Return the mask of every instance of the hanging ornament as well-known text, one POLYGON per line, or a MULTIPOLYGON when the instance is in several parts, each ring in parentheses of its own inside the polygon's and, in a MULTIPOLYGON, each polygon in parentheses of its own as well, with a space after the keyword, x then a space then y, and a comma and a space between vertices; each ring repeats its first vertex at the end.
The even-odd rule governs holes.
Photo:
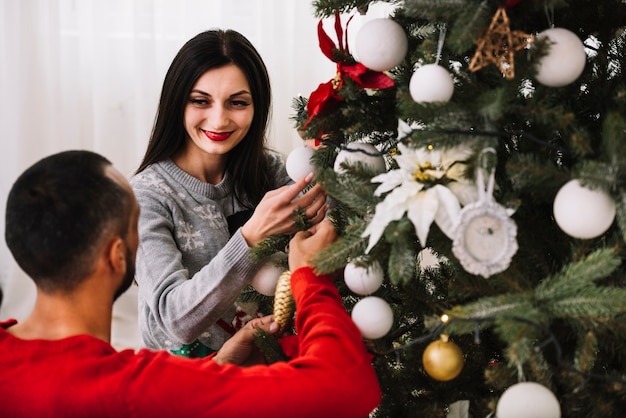
POLYGON ((438 43, 437 58, 434 64, 427 64, 415 69, 409 83, 409 89, 412 99, 418 103, 447 103, 451 98, 454 91, 454 82, 451 74, 443 67, 438 65, 445 40, 446 29, 445 25, 440 27, 440 34, 438 43))
POLYGON ((311 160, 314 150, 306 146, 299 146, 290 152, 286 160, 285 165, 287 173, 292 180, 296 182, 298 181, 310 173, 314 173, 315 169, 311 160))
POLYGON ((553 210, 555 221, 563 231, 574 238, 585 239, 595 238, 606 232, 613 223, 616 213, 616 204, 609 194, 602 190, 598 189, 593 190, 581 185, 578 179, 574 179, 565 184, 558 192, 554 201, 553 210))
POLYGON ((291 275, 291 271, 285 269, 281 274, 276 285, 273 308, 274 320, 279 325, 279 334, 289 328, 293 319, 295 308, 295 302, 292 294, 290 285, 291 275))
POLYGON ((480 159, 488 153, 496 154, 493 148, 484 149, 479 158, 479 165, 476 172, 476 182, 479 194, 478 200, 463 207, 460 212, 458 225, 454 233, 452 251, 465 270, 470 273, 480 275, 487 278, 508 268, 511 260, 518 248, 516 237, 517 227, 506 208, 493 201, 493 191, 495 183, 495 168, 491 168, 487 186, 485 187, 483 169, 480 159))
POLYGON ((382 267, 378 261, 375 261, 368 265, 357 264, 356 262, 351 262, 346 265, 344 269, 344 281, 349 289, 356 294, 361 295, 369 295, 377 291, 382 284, 384 277, 382 267))
POLYGON ((448 102, 452 97, 454 90, 454 82, 450 73, 443 67, 437 64, 428 64, 420 67, 415 70, 410 80, 409 87, 410 93, 413 100, 418 103, 434 103, 438 102, 443 103, 448 102))
POLYGON ((345 163, 353 165, 358 162, 366 166, 376 173, 381 173, 386 171, 386 167, 384 158, 378 150, 371 144, 359 142, 351 142, 343 149, 338 154, 334 163, 334 171, 340 174, 345 171, 341 165, 345 163))
POLYGON ((356 58, 364 65, 368 68, 375 71, 386 71, 392 69, 401 63, 407 53, 408 45, 408 41, 403 28, 396 22, 389 18, 378 18, 365 23, 358 32, 355 40, 356 58))
POLYGON ((393 325, 393 311, 387 302, 381 298, 374 296, 367 296, 356 303, 353 308, 351 315, 352 319, 364 338, 371 339, 377 339, 386 335, 391 329, 393 325))
POLYGON ((547 40, 549 44, 549 48, 546 55, 542 56, 538 64, 538 70, 535 77, 538 82, 549 87, 561 87, 569 84, 576 80, 583 72, 586 62, 586 56, 584 46, 582 42, 576 34, 566 29, 560 28, 551 28, 542 32, 537 35, 537 42, 541 39, 547 40))
POLYGON ((477 49, 469 65, 469 70, 473 72, 477 71, 491 64, 495 65, 507 79, 512 79, 515 77, 514 58, 514 53, 529 46, 534 40, 532 35, 519 31, 510 31, 509 20, 504 7, 499 7, 493 17, 490 25, 483 37, 477 43, 477 49))
POLYGON ((457 377, 462 371, 464 364, 463 352, 455 343, 449 340, 447 335, 442 334, 439 340, 434 341, 429 344, 424 351, 422 358, 423 366, 428 375, 434 379, 441 381, 448 381, 457 377))
POLYGON ((533 382, 522 382, 510 386, 502 395, 498 401, 496 408, 496 416, 499 418, 561 418, 560 404, 553 393, 543 385, 533 382))
POLYGON ((274 296, 276 290, 276 286, 280 275, 284 272, 287 258, 286 254, 282 252, 278 252, 271 255, 264 263, 254 275, 250 283, 253 288, 258 292, 266 296, 274 296))

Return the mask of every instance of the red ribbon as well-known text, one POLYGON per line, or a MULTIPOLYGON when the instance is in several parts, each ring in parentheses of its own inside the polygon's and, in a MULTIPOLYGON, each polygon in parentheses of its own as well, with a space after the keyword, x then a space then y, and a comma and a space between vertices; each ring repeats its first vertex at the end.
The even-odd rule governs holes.
POLYGON ((505 0, 504 3, 505 7, 508 8, 512 7, 519 3, 522 0, 505 0))
POLYGON ((393 87, 394 83, 392 79, 384 73, 371 70, 360 63, 349 65, 336 59, 333 54, 334 49, 349 55, 347 36, 347 24, 345 34, 345 42, 344 39, 344 33, 340 19, 340 15, 337 11, 335 14, 335 30, 337 35, 339 47, 337 46, 324 30, 322 19, 318 24, 318 31, 319 45, 322 52, 332 61, 337 63, 337 74, 333 79, 326 83, 320 84, 316 90, 312 92, 308 100, 307 107, 308 118, 304 125, 304 129, 315 116, 324 110, 329 108, 339 103, 344 100, 338 93, 342 86, 346 75, 362 88, 381 89, 393 87))

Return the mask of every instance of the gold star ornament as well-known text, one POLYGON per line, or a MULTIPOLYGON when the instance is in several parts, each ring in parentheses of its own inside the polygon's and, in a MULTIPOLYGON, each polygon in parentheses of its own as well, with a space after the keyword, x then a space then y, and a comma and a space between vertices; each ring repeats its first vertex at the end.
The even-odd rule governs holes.
POLYGON ((469 70, 473 72, 477 71, 491 64, 496 65, 504 76, 508 79, 513 79, 515 75, 514 68, 514 53, 525 48, 535 41, 533 35, 525 33, 521 31, 510 31, 509 20, 504 7, 500 7, 493 17, 490 25, 484 36, 477 43, 477 49, 469 65, 469 70))

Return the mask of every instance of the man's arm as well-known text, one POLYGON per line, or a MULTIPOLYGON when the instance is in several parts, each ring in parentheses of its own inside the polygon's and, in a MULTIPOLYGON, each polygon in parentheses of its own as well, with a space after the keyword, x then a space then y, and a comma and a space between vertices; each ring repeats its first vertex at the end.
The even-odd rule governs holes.
POLYGON ((335 238, 334 228, 326 220, 313 230, 296 234, 290 247, 291 285, 296 307, 296 329, 299 341, 298 353, 292 360, 265 365, 242 367, 231 364, 221 364, 209 359, 192 360, 170 355, 158 355, 158 361, 145 361, 131 379, 127 380, 129 397, 139 401, 136 409, 149 412, 158 411, 160 415, 181 415, 280 417, 318 418, 324 416, 365 418, 380 402, 381 392, 375 372, 359 331, 344 308, 339 293, 330 277, 316 274, 308 264, 314 255, 335 238))

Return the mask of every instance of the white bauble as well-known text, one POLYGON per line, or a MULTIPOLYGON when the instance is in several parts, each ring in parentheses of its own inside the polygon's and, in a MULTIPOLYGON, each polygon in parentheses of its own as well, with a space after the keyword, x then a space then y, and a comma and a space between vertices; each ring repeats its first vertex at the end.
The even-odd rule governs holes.
POLYGON ((363 25, 357 34, 355 41, 356 56, 361 63, 368 68, 377 71, 386 71, 395 67, 401 63, 407 53, 408 45, 408 41, 403 28, 397 23, 391 19, 387 18, 380 18, 371 20, 363 25))
POLYGON ((413 74, 410 80, 409 87, 410 93, 413 100, 418 103, 444 103, 449 101, 453 94, 454 90, 454 82, 452 77, 448 70, 437 64, 427 64, 416 69, 413 74))
POLYGON ((381 298, 374 296, 367 296, 356 303, 353 308, 351 315, 353 321, 361 332, 362 336, 368 339, 377 339, 383 337, 390 331, 393 324, 393 311, 387 302, 381 298))
POLYGON ((341 168, 341 163, 353 164, 359 162, 368 167, 378 174, 386 171, 385 161, 383 157, 380 153, 373 145, 359 142, 352 142, 347 145, 346 149, 342 149, 337 156, 334 163, 334 170, 338 173, 343 173, 345 169, 341 168))
POLYGON ((498 401, 496 409, 496 414, 497 418, 560 418, 561 414, 559 402, 553 393, 548 389, 542 385, 534 382, 522 382, 511 386, 504 392, 498 401))
POLYGON ((351 262, 346 265, 344 269, 344 281, 349 289, 356 294, 361 295, 368 295, 373 293, 380 288, 384 278, 383 270, 379 262, 375 261, 373 263, 367 266, 361 265, 351 262))
POLYGON ((566 29, 560 28, 551 28, 542 32, 537 35, 537 40, 544 38, 548 39, 550 44, 547 54, 540 59, 537 73, 535 78, 540 83, 549 87, 561 87, 570 84, 580 76, 584 69, 586 62, 586 56, 583 43, 576 34, 566 29))
POLYGON ((300 146, 291 151, 286 160, 285 165, 287 173, 292 180, 296 182, 310 173, 314 173, 314 167, 310 159, 314 152, 314 150, 305 146, 300 146))
POLYGON ((592 190, 582 186, 578 180, 574 179, 565 184, 558 192, 554 200, 553 209, 555 221, 563 231, 574 238, 585 239, 595 238, 606 232, 613 222, 616 214, 616 206, 614 200, 605 191, 598 189, 592 190))
POLYGON ((273 296, 275 293, 276 287, 279 277, 286 269, 286 267, 278 267, 277 264, 279 264, 281 260, 287 260, 287 255, 282 252, 278 252, 271 255, 264 263, 255 274, 251 280, 250 284, 254 287, 257 292, 267 296, 273 296))

